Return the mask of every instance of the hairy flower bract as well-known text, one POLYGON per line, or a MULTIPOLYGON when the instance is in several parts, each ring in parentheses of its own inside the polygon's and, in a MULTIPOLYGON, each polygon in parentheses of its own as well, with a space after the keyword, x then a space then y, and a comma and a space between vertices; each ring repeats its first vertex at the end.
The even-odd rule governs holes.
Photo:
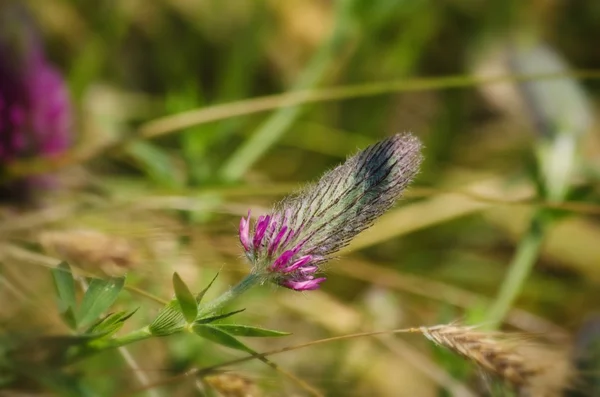
POLYGON ((297 194, 286 198, 274 208, 270 214, 262 215, 251 226, 251 213, 240 221, 239 238, 247 257, 253 266, 253 271, 264 275, 266 279, 287 288, 300 291, 317 289, 326 278, 316 276, 320 269, 320 265, 327 261, 359 233, 369 227, 375 220, 392 206, 417 173, 422 159, 420 152, 421 145, 418 139, 410 134, 396 134, 359 152, 344 163, 328 172, 316 183, 308 186, 297 194))

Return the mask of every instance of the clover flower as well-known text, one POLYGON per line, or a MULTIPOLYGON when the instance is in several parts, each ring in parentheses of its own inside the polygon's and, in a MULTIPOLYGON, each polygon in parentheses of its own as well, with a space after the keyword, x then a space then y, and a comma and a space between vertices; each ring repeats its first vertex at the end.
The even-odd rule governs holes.
MULTIPOLYGON (((46 59, 40 39, 24 8, 17 3, 3 1, 0 5, 0 167, 18 159, 39 156, 47 157, 57 155, 65 151, 70 144, 71 126, 71 116, 68 92, 61 76, 46 59)), ((16 181, 9 186, 3 186, 4 193, 20 195, 32 185, 38 185, 45 182, 44 178, 30 178, 26 180, 16 181)))
POLYGON ((240 221, 239 238, 247 257, 253 266, 253 272, 264 275, 265 279, 284 287, 299 291, 317 289, 326 278, 316 276, 323 264, 362 231, 371 226, 373 222, 393 205, 418 171, 422 158, 420 153, 421 145, 417 138, 409 134, 396 134, 359 152, 340 165, 328 172, 316 183, 285 199, 269 214, 259 216, 251 228, 251 213, 240 221))

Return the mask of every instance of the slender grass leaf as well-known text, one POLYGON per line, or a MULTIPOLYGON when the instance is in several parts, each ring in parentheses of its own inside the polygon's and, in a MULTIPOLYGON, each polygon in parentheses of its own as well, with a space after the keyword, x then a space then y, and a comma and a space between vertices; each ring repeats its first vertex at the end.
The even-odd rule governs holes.
POLYGON ((195 320, 198 313, 198 306, 195 298, 187 286, 176 272, 173 275, 173 286, 177 300, 182 313, 188 323, 190 323, 195 320))
POLYGON ((206 324, 222 319, 229 317, 240 312, 245 311, 245 309, 241 309, 239 310, 220 315, 203 318, 196 321, 195 320, 195 324, 206 324))
POLYGON ((136 141, 127 146, 127 152, 139 165, 151 179, 165 187, 176 188, 182 186, 180 173, 169 154, 158 146, 145 141, 136 141))
POLYGON ((64 313, 71 308, 71 311, 75 310, 76 304, 75 284, 70 267, 66 262, 61 262, 56 268, 52 269, 52 275, 59 302, 59 309, 61 313, 64 313))
POLYGON ((218 277, 219 273, 217 273, 213 278, 209 284, 200 292, 197 294, 196 299, 197 304, 200 305, 201 302, 204 297, 205 294, 210 288, 213 284, 217 277, 218 277))
MULTIPOLYGON (((242 146, 230 155, 220 170, 220 175, 223 180, 230 181, 236 181, 269 150, 298 119, 303 109, 299 106, 278 109, 262 124, 257 129, 250 138, 246 140, 242 146)), ((352 9, 353 1, 343 1, 337 3, 336 18, 332 32, 330 36, 313 56, 295 85, 294 90, 301 90, 314 88, 320 81, 334 61, 338 59, 340 53, 345 47, 344 43, 350 40, 353 22, 352 9)))
POLYGON ((250 326, 245 325, 227 324, 213 324, 212 326, 228 333, 235 336, 254 337, 277 337, 290 335, 291 333, 273 330, 250 326))
POLYGON ((215 327, 211 325, 203 324, 199 324, 195 323, 192 327, 193 332, 202 337, 224 346, 235 349, 247 352, 253 354, 257 353, 251 349, 244 344, 233 336, 225 331, 215 327))
POLYGON ((93 322, 105 311, 113 304, 124 285, 124 278, 113 278, 108 280, 98 279, 92 279, 79 309, 77 318, 79 327, 89 326, 93 322))
POLYGON ((540 134, 536 147, 541 176, 543 176, 545 198, 554 201, 562 201, 568 193, 575 172, 578 166, 578 146, 582 136, 590 129, 593 121, 593 108, 582 87, 576 79, 568 76, 570 69, 562 56, 551 47, 540 43, 527 43, 517 47, 511 47, 510 60, 512 70, 519 74, 552 73, 563 73, 566 77, 544 81, 529 80, 520 82, 519 87, 535 126, 540 134))

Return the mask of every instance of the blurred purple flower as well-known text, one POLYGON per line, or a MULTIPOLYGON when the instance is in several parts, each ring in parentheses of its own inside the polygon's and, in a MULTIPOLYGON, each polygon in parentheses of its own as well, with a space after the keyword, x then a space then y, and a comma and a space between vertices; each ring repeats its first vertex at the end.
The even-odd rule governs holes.
MULTIPOLYGON (((45 57, 41 41, 31 20, 21 6, 11 2, 3 2, 0 6, 0 164, 4 165, 17 159, 40 156, 46 157, 58 155, 65 151, 70 146, 71 118, 69 95, 61 76, 45 57)), ((17 181, 14 185, 38 184, 42 179, 38 178, 30 178, 26 181, 17 181)), ((16 186, 8 187, 4 189, 14 190, 16 186)))
POLYGON ((263 274, 265 278, 287 288, 300 291, 317 289, 326 278, 314 276, 320 269, 320 265, 328 260, 359 233, 369 227, 375 220, 392 206, 418 171, 421 160, 419 140, 410 134, 397 134, 365 149, 350 158, 343 164, 328 172, 315 184, 309 186, 296 195, 284 199, 271 214, 260 216, 254 224, 254 229, 250 227, 250 213, 240 221, 239 236, 247 257, 253 265, 253 272, 263 274))

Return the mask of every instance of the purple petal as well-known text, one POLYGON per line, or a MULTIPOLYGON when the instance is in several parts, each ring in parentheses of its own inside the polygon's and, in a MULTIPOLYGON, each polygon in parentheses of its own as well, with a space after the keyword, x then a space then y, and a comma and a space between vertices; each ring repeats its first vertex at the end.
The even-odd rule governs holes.
POLYGON ((273 271, 281 271, 281 269, 287 265, 291 258, 295 255, 294 251, 289 250, 287 251, 286 251, 278 257, 276 261, 272 264, 271 269, 273 271))
POLYGON ((308 263, 312 260, 312 256, 310 255, 300 257, 296 262, 281 271, 284 273, 288 273, 296 270, 300 268, 304 265, 308 263))
POLYGON ((287 226, 283 226, 280 230, 279 232, 276 236, 271 242, 268 249, 268 255, 271 256, 277 249, 281 241, 281 240, 287 231, 288 230, 287 226))
POLYGON ((274 234, 275 234, 278 224, 277 220, 273 217, 270 222, 267 229, 266 237, 270 240, 272 240, 274 234))
POLYGON ((255 249, 259 249, 266 231, 270 221, 270 216, 265 216, 261 215, 258 219, 255 228, 255 234, 253 240, 253 244, 255 249))
POLYGON ((280 214, 275 214, 271 216, 270 223, 269 223, 265 237, 270 241, 272 240, 277 230, 278 225, 281 217, 280 214))
POLYGON ((305 266, 297 270, 304 275, 309 275, 313 274, 318 270, 318 266, 305 266))
POLYGON ((320 283, 326 280, 326 278, 315 278, 317 279, 297 281, 291 280, 285 280, 280 283, 281 286, 298 291, 310 290, 314 290, 319 288, 320 283))
POLYGON ((246 220, 243 216, 240 221, 239 231, 239 235, 240 241, 245 250, 245 251, 249 251, 250 249, 249 226, 251 214, 250 209, 248 212, 248 217, 246 220))

